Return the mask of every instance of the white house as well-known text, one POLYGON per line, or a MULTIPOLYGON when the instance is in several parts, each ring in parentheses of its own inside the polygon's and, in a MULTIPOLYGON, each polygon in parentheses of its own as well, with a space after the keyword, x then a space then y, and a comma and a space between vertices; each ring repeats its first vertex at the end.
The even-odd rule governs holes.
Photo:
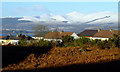
POLYGON ((67 35, 70 36, 74 37, 74 39, 78 39, 79 37, 76 33, 72 32, 66 32, 60 31, 62 32, 49 32, 49 33, 45 35, 44 39, 47 40, 54 40, 55 39, 61 41, 62 38, 67 35))
POLYGON ((80 37, 75 33, 74 32, 71 36, 75 38, 73 39, 79 39, 80 37))
POLYGON ((115 34, 120 35, 120 31, 111 29, 109 30, 103 30, 99 29, 97 33, 92 37, 90 38, 94 40, 96 39, 105 40, 109 40, 109 38, 113 38, 113 34, 115 34))
POLYGON ((37 39, 38 40, 43 39, 43 37, 32 37, 33 39, 37 39))
POLYGON ((102 41, 109 40, 109 38, 105 38, 99 37, 89 37, 91 41, 92 40, 96 40, 97 39, 102 41))
POLYGON ((62 42, 62 39, 44 39, 42 40, 49 41, 57 41, 62 42))
POLYGON ((9 44, 18 45, 19 40, 8 40, 0 39, 0 45, 8 45, 9 44))

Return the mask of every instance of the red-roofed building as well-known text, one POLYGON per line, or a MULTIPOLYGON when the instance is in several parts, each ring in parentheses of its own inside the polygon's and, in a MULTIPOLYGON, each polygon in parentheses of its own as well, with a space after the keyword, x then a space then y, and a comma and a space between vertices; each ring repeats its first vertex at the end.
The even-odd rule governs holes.
POLYGON ((66 32, 60 31, 62 32, 50 32, 47 34, 46 34, 44 38, 49 39, 62 39, 62 37, 66 36, 66 35, 74 37, 74 39, 78 39, 79 38, 77 34, 73 32, 66 32))
POLYGON ((115 34, 120 35, 120 31, 111 29, 109 30, 103 30, 99 29, 99 30, 96 34, 95 33, 93 37, 90 38, 94 40, 96 39, 105 40, 109 40, 109 38, 113 38, 113 34, 115 34))

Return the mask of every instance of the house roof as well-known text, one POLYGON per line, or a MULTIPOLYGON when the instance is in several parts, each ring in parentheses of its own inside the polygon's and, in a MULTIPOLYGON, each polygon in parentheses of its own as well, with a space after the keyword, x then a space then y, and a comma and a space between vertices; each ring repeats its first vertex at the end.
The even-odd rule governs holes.
POLYGON ((4 38, 6 36, 0 36, 0 39, 4 38))
POLYGON ((58 32, 50 32, 44 36, 44 38, 53 39, 59 39, 60 37, 60 33, 58 32))
POLYGON ((84 31, 78 34, 78 36, 94 36, 94 34, 95 34, 99 31, 97 30, 84 30, 84 31))
POLYGON ((59 34, 62 36, 64 36, 69 35, 69 36, 73 34, 73 32, 63 32, 59 34))
POLYGON ((44 36, 46 37, 44 38, 55 39, 60 39, 64 36, 69 35, 70 36, 74 33, 72 32, 50 32, 44 36))
POLYGON ((95 37, 99 37, 108 38, 112 38, 113 36, 113 34, 117 34, 120 35, 120 31, 116 30, 111 30, 113 31, 107 30, 102 30, 100 31, 93 36, 95 37))

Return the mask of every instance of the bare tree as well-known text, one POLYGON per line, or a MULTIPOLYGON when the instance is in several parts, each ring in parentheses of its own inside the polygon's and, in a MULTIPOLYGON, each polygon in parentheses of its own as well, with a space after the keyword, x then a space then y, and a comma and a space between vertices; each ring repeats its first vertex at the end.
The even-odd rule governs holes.
POLYGON ((35 36, 45 36, 45 33, 46 35, 49 31, 49 28, 46 26, 42 25, 38 25, 33 28, 35 36))

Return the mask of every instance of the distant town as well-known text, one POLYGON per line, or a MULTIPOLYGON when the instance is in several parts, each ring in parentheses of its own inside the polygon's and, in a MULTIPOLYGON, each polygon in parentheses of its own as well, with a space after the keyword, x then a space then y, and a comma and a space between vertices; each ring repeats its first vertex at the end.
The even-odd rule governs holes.
POLYGON ((39 37, 35 36, 34 35, 34 34, 29 35, 28 33, 28 35, 26 34, 18 33, 20 34, 16 34, 12 33, 14 34, 9 34, 5 36, 0 36, 0 44, 3 45, 10 45, 8 44, 18 45, 20 40, 27 39, 28 40, 32 40, 30 39, 35 40, 40 40, 41 39, 49 41, 61 41, 62 43, 62 37, 66 36, 67 35, 73 37, 74 39, 78 39, 82 37, 83 36, 90 39, 91 40, 97 40, 95 39, 105 41, 106 40, 110 40, 108 39, 113 38, 113 34, 118 34, 120 37, 120 31, 112 29, 108 30, 103 30, 99 29, 97 30, 85 30, 81 32, 78 34, 77 34, 73 32, 66 32, 62 31, 58 32, 59 31, 53 31, 49 32, 44 36, 43 37, 37 36, 39 37))

